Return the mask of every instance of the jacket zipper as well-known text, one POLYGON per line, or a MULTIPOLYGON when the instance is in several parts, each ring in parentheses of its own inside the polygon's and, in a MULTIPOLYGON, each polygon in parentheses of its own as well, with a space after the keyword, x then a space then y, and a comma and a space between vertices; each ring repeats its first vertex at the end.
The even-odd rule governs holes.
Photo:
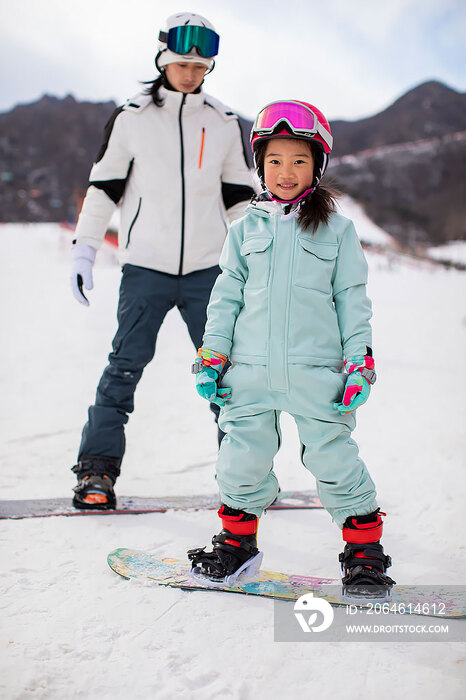
POLYGON ((182 116, 182 110, 187 96, 183 94, 179 112, 179 131, 180 137, 181 159, 180 168, 181 166, 181 191, 182 195, 181 216, 181 234, 180 261, 178 274, 182 275, 183 266, 184 248, 185 222, 185 187, 184 164, 184 146, 183 139, 182 116))
POLYGON ((200 154, 199 158, 198 169, 201 169, 202 165, 203 156, 205 139, 205 129, 203 126, 202 130, 201 141, 200 154))
POLYGON ((130 241, 131 233, 139 214, 141 206, 142 199, 140 196, 139 200, 138 207, 135 215, 131 223, 128 233, 126 246, 124 247, 128 248, 130 241))

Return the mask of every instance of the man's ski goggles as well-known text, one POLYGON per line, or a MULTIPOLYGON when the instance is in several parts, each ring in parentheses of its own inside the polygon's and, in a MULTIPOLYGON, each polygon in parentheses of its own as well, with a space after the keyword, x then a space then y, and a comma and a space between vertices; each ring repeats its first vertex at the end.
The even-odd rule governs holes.
POLYGON ((278 125, 283 122, 289 127, 291 133, 299 137, 311 137, 318 134, 331 151, 332 148, 333 138, 330 133, 319 121, 317 117, 311 109, 304 105, 297 102, 289 101, 285 102, 273 102, 263 108, 256 118, 253 128, 252 133, 259 136, 272 135, 275 131, 278 125))
POLYGON ((161 31, 159 35, 159 41, 166 43, 169 50, 180 55, 186 55, 195 47, 203 58, 210 58, 218 55, 219 39, 219 35, 214 31, 206 27, 198 26, 183 25, 169 29, 168 33, 161 31))

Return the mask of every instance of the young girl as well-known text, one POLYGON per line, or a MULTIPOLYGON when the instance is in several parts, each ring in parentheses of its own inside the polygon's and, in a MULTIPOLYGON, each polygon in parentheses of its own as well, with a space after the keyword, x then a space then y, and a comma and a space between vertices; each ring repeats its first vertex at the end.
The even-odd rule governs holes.
POLYGON ((278 495, 278 484, 272 461, 280 446, 279 414, 284 410, 295 418, 300 438, 302 463, 315 475, 320 500, 342 531, 345 548, 341 555, 343 582, 349 592, 389 588, 395 582, 384 573, 391 562, 380 544, 382 525, 374 484, 350 434, 355 426, 355 410, 367 400, 375 375, 371 346, 371 304, 366 295, 367 264, 352 222, 337 213, 331 191, 320 184, 333 145, 327 118, 314 106, 297 100, 270 103, 259 113, 250 135, 257 172, 265 191, 249 205, 246 216, 232 224, 219 262, 222 269, 211 294, 203 343, 196 361, 197 389, 203 397, 222 406, 219 424, 226 434, 218 456, 217 477, 222 503, 219 513, 223 530, 213 538, 213 551, 189 550, 194 575, 218 585, 233 584, 239 575, 255 573, 262 562, 256 539, 259 517, 278 495), (227 359, 233 363, 227 374, 229 389, 218 380, 227 359))

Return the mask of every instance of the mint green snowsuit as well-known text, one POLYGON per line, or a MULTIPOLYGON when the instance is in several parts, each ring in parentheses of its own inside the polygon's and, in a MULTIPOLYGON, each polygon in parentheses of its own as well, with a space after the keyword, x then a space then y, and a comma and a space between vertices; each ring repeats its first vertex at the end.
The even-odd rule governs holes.
POLYGON ((217 478, 223 504, 258 515, 275 500, 279 485, 273 470, 273 459, 280 446, 279 417, 281 410, 291 414, 296 422, 300 439, 302 461, 315 477, 320 500, 340 527, 349 515, 368 514, 377 508, 375 487, 351 437, 355 424, 354 413, 342 417, 333 407, 333 402, 341 400, 346 376, 342 371, 344 357, 366 355, 366 346, 371 346, 371 304, 366 295, 367 264, 352 222, 338 214, 332 214, 327 225, 320 224, 315 233, 300 230, 295 214, 284 215, 281 206, 273 202, 254 202, 248 207, 246 216, 231 225, 220 260, 222 271, 214 286, 209 304, 203 346, 229 357, 232 363, 221 384, 232 387, 232 397, 221 411, 219 425, 226 435, 221 445, 217 465, 217 478))

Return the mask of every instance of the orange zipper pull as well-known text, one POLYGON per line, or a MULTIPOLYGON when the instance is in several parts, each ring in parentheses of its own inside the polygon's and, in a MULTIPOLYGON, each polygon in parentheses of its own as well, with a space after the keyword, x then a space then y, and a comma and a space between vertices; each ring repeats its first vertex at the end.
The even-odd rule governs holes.
POLYGON ((203 153, 204 149, 205 133, 205 129, 203 126, 202 130, 201 143, 199 161, 198 168, 201 169, 202 165, 203 153))

